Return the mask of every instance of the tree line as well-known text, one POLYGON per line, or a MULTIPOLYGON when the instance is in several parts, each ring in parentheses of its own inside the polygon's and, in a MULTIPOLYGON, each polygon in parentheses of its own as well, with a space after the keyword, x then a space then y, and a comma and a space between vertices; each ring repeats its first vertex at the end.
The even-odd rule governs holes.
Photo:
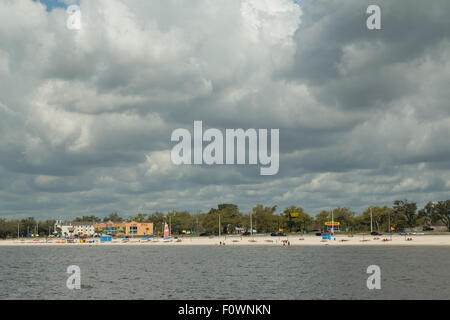
MULTIPOLYGON (((228 234, 243 230, 248 231, 253 228, 259 233, 270 233, 279 231, 288 232, 306 232, 325 229, 325 223, 331 221, 333 215, 334 222, 339 222, 341 232, 365 232, 370 231, 372 226, 374 231, 383 232, 391 230, 399 230, 421 226, 439 225, 444 226, 450 231, 450 200, 427 203, 422 209, 418 210, 416 203, 405 200, 396 200, 391 207, 385 206, 381 207, 377 206, 370 207, 358 215, 348 207, 334 209, 320 212, 314 216, 306 212, 299 206, 291 206, 286 208, 280 214, 276 214, 277 206, 256 205, 250 212, 242 213, 236 204, 219 204, 217 208, 211 208, 208 212, 193 214, 187 211, 173 211, 166 214, 158 211, 151 214, 141 213, 125 218, 114 212, 102 218, 94 216, 86 216, 78 217, 73 221, 80 222, 91 222, 98 223, 110 221, 115 222, 126 222, 153 223, 155 231, 163 232, 164 222, 170 223, 172 234, 182 234, 188 231, 198 234, 202 233, 214 235, 219 234, 219 216, 220 218, 220 234, 228 234)), ((54 228, 55 220, 38 221, 31 217, 23 220, 12 220, 0 219, 0 238, 25 237, 32 234, 47 236, 55 232, 54 228)))

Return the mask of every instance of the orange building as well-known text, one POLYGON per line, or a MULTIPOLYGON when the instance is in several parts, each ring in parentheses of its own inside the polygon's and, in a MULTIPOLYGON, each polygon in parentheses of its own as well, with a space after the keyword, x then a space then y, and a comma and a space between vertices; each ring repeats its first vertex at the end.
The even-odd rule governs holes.
POLYGON ((153 223, 144 223, 130 222, 114 223, 109 221, 103 224, 96 224, 94 229, 99 232, 108 235, 113 235, 134 236, 146 236, 153 235, 153 223))

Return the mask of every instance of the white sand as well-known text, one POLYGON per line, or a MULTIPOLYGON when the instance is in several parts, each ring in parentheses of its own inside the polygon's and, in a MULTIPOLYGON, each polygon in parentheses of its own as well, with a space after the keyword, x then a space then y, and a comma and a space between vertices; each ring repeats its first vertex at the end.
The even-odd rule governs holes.
POLYGON ((58 243, 54 240, 47 242, 43 239, 35 241, 29 239, 23 240, 0 240, 0 246, 133 246, 137 245, 142 246, 219 246, 219 242, 225 242, 225 246, 284 246, 283 241, 289 241, 291 246, 323 246, 327 245, 338 246, 450 246, 450 235, 410 235, 408 236, 392 235, 392 241, 390 235, 376 237, 365 235, 356 235, 353 237, 342 235, 337 235, 335 240, 328 241, 316 236, 310 235, 303 236, 299 235, 290 235, 286 237, 274 237, 266 236, 244 237, 237 236, 217 237, 187 237, 181 238, 181 243, 176 240, 166 241, 162 239, 157 239, 147 242, 141 242, 137 239, 131 239, 129 242, 125 243, 118 239, 111 243, 98 243, 93 244, 83 243, 66 244, 58 243), (413 238, 407 242, 406 238, 413 238), (387 238, 390 241, 382 241, 387 238))

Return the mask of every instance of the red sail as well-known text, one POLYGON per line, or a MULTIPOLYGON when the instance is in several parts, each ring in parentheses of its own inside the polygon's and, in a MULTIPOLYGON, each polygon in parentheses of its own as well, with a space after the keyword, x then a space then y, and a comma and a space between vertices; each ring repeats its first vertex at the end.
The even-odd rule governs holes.
POLYGON ((165 223, 164 230, 164 238, 169 238, 170 234, 169 236, 169 228, 167 223, 165 223))

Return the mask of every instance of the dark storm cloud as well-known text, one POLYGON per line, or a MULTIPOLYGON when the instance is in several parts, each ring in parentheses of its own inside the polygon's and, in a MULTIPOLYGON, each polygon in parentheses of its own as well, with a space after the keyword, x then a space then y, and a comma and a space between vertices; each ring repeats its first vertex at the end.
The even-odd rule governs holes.
POLYGON ((312 5, 305 7, 305 22, 296 34, 298 48, 295 59, 296 64, 291 73, 291 77, 311 84, 320 101, 328 105, 343 108, 359 109, 364 108, 385 108, 391 102, 417 91, 422 83, 406 77, 409 62, 425 58, 426 54, 435 50, 444 41, 448 41, 450 26, 446 11, 450 10, 450 4, 445 1, 425 2, 417 0, 413 1, 379 1, 382 11, 382 32, 370 32, 365 25, 365 9, 373 2, 367 1, 330 1, 317 1, 312 5), (349 68, 343 72, 338 66, 344 62, 344 70, 346 56, 349 52, 349 68), (352 60, 362 60, 361 64, 356 63, 352 69, 352 60))

